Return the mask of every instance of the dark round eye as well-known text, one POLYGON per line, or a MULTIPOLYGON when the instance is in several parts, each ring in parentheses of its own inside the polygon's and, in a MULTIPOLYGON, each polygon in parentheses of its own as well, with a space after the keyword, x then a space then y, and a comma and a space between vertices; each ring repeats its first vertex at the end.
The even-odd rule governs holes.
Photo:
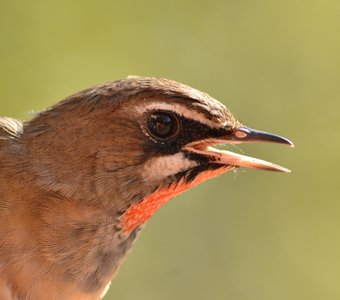
POLYGON ((166 139, 176 134, 178 130, 178 122, 177 118, 173 115, 169 113, 165 112, 153 112, 149 117, 147 122, 147 126, 149 131, 152 135, 153 136, 160 139, 166 139))

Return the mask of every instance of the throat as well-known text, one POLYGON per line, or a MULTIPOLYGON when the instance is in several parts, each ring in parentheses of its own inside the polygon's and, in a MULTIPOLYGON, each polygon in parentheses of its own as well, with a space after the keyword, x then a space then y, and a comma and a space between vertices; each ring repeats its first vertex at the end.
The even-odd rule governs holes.
POLYGON ((217 169, 211 170, 207 170, 202 172, 193 179, 189 181, 182 177, 179 181, 172 184, 166 188, 161 188, 157 190, 153 193, 144 199, 139 203, 135 203, 130 206, 127 210, 122 217, 122 223, 124 232, 128 234, 134 230, 137 226, 142 225, 162 206, 174 197, 191 188, 203 182, 208 179, 218 176, 230 170, 230 166, 225 166, 217 169))

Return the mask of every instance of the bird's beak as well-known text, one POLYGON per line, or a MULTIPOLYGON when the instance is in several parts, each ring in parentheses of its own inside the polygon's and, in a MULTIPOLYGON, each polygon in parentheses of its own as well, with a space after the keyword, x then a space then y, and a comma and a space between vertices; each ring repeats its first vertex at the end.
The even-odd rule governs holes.
POLYGON ((223 164, 228 166, 243 167, 275 171, 284 172, 290 172, 290 170, 275 164, 262 160, 224 150, 214 148, 213 146, 225 144, 235 144, 257 142, 267 142, 285 144, 294 147, 293 143, 287 139, 280 136, 265 132, 259 131, 245 127, 241 127, 221 137, 192 142, 184 147, 185 150, 207 156, 211 163, 223 164))

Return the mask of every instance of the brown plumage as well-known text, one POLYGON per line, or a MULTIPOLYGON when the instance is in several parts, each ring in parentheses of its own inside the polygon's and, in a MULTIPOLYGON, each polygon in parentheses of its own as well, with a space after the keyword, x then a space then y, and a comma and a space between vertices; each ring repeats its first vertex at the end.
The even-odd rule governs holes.
POLYGON ((242 166, 282 171, 288 170, 273 164, 224 151, 218 151, 210 147, 217 144, 259 141, 267 141, 292 144, 283 138, 247 128, 237 121, 224 105, 202 92, 170 80, 138 77, 130 77, 125 80, 115 81, 93 87, 71 96, 24 123, 8 118, 0 118, 0 299, 45 299, 48 292, 48 299, 100 299, 130 249, 137 234, 147 220, 158 208, 172 197, 205 180, 237 167, 242 166))

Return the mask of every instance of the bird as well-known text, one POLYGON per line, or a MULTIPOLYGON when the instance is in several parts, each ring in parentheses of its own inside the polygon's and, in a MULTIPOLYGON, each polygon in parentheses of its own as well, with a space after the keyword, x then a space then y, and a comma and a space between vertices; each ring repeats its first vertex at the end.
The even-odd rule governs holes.
POLYGON ((172 80, 161 78, 130 76, 125 79, 112 81, 91 87, 68 97, 24 122, 8 117, 0 117, 0 300, 67 300, 71 299, 94 300, 102 298, 145 224, 160 207, 177 195, 209 179, 242 167, 283 172, 290 172, 285 168, 266 161, 219 149, 213 146, 257 142, 271 142, 293 146, 292 142, 280 136, 252 129, 239 122, 225 105, 203 92, 172 80))

